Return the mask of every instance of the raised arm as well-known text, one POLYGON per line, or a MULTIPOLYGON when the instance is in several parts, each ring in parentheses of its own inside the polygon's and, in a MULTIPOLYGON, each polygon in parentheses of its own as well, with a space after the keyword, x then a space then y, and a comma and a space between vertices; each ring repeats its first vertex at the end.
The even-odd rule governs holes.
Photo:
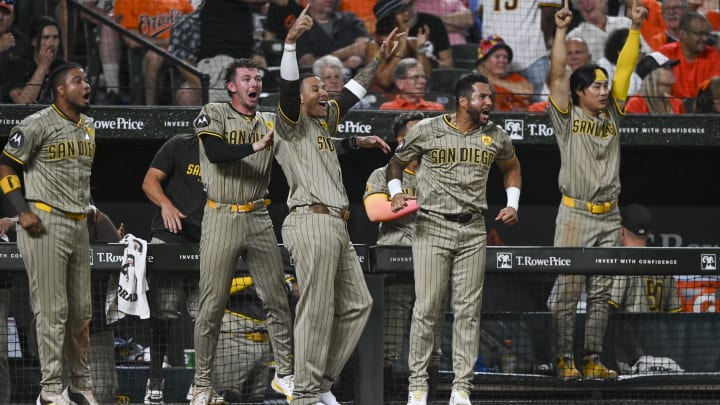
POLYGON ((300 93, 299 70, 296 52, 296 43, 298 38, 312 27, 313 21, 311 17, 307 15, 309 4, 300 14, 290 29, 285 39, 284 51, 281 60, 280 71, 281 77, 280 88, 279 115, 293 122, 297 122, 300 114, 300 93))
POLYGON ((615 100, 619 107, 623 108, 627 97, 632 74, 635 68, 639 54, 640 48, 640 29, 643 21, 648 13, 647 9, 643 6, 640 0, 634 0, 631 16, 632 20, 632 24, 626 41, 618 57, 616 70, 611 89, 611 96, 615 100))
POLYGON ((555 15, 555 22, 556 28, 550 58, 551 62, 550 99, 557 107, 563 110, 567 109, 570 96, 570 88, 566 66, 567 59, 566 38, 569 26, 572 21, 572 13, 569 8, 568 0, 564 0, 564 6, 555 15))

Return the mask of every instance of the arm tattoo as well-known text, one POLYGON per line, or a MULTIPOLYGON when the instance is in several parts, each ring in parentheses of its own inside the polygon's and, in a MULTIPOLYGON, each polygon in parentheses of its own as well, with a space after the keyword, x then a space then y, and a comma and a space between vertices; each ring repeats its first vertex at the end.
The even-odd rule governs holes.
POLYGON ((357 73, 353 79, 361 85, 366 89, 369 87, 372 80, 381 62, 376 58, 374 58, 367 64, 357 73))

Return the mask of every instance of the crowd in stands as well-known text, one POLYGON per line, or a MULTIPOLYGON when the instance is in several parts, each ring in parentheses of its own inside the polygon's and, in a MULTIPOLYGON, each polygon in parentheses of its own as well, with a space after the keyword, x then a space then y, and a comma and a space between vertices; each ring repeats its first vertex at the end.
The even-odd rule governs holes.
MULTIPOLYGON (((547 77, 554 25, 553 14, 561 5, 559 0, 504 3, 487 0, 269 0, 166 0, 150 2, 139 0, 64 0, 47 3, 46 8, 19 8, 17 1, 0 0, 0 102, 21 104, 48 103, 47 75, 54 65, 68 59, 88 66, 96 104, 121 105, 168 105, 201 106, 203 99, 201 74, 209 75, 209 102, 229 100, 221 69, 232 59, 253 57, 265 68, 267 106, 277 99, 280 54, 286 32, 306 5, 315 24, 297 45, 300 70, 321 76, 331 93, 371 59, 380 44, 395 27, 408 34, 401 38, 397 54, 381 63, 367 97, 354 108, 448 110, 451 79, 472 71, 488 76, 496 94, 495 109, 501 111, 544 111, 548 101, 547 77), (176 63, 166 63, 174 57, 195 69, 184 69, 176 63), (475 63, 459 62, 471 52, 475 63), (86 7, 103 18, 83 12, 86 7)), ((716 2, 704 0, 642 0, 649 13, 641 30, 641 58, 630 85, 628 112, 651 114, 714 111, 711 95, 713 77, 720 77, 720 11, 716 2)), ((573 70, 586 63, 595 63, 607 70, 612 80, 615 62, 630 27, 628 0, 571 0, 574 19, 567 37, 568 69, 573 70)))

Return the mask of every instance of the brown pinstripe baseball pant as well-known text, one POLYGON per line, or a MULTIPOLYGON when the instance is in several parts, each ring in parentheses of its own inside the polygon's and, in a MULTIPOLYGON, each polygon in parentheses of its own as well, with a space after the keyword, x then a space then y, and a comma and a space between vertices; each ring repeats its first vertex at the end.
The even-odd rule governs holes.
POLYGON ((196 386, 211 386, 212 381, 211 376, 221 324, 231 285, 238 259, 242 256, 247 264, 258 294, 267 313, 267 326, 274 351, 278 374, 292 374, 292 340, 291 319, 284 277, 282 260, 268 211, 264 207, 253 212, 241 213, 233 213, 227 204, 217 204, 219 208, 215 209, 205 206, 200 247, 200 296, 198 315, 196 319, 194 335, 196 351, 196 361, 195 382, 196 386))
POLYGON ((292 212, 286 217, 283 227, 283 239, 295 261, 296 274, 300 290, 300 296, 296 309, 295 334, 296 352, 295 387, 292 405, 310 405, 319 401, 318 395, 329 390, 355 348, 370 314, 372 302, 357 255, 351 244, 345 221, 335 216, 311 213, 292 212))

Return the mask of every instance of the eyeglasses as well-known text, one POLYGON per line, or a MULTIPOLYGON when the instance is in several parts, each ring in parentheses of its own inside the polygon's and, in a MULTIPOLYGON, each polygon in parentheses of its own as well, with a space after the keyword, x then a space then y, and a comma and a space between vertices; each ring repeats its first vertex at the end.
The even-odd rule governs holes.
POLYGON ((708 31, 695 31, 687 29, 686 31, 700 37, 709 37, 712 33, 708 31))
POLYGON ((401 77, 404 79, 406 79, 416 82, 421 79, 426 80, 427 80, 427 76, 423 74, 421 75, 416 75, 401 77))
POLYGON ((663 7, 663 11, 682 11, 688 8, 688 6, 682 5, 677 5, 675 6, 668 6, 664 8, 663 7))

